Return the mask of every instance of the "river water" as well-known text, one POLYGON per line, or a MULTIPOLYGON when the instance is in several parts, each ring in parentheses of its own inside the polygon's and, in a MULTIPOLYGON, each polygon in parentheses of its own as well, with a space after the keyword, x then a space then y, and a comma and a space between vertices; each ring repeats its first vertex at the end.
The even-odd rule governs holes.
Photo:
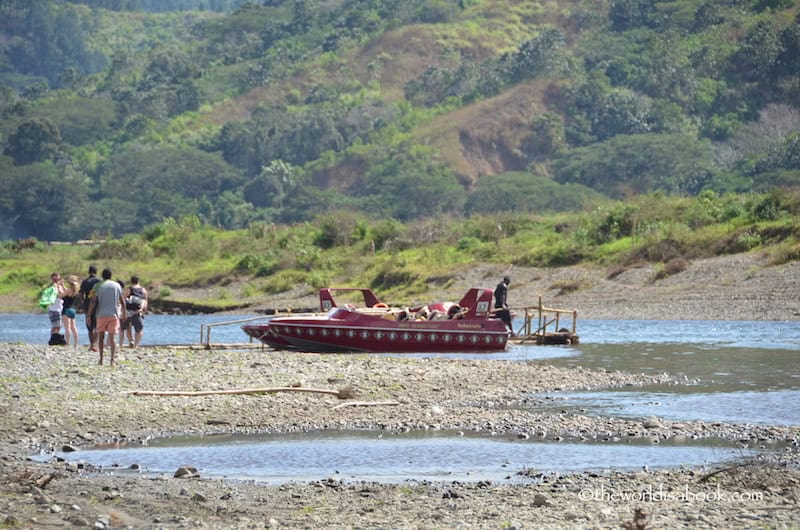
MULTIPOLYGON (((631 387, 599 391, 557 392, 530 395, 526 406, 539 411, 578 410, 586 414, 633 418, 661 417, 669 420, 792 425, 800 425, 800 321, 775 322, 705 321, 627 321, 585 320, 579 322, 580 345, 570 346, 509 346, 506 350, 487 354, 440 354, 445 357, 489 358, 513 362, 541 362, 554 365, 673 375, 686 384, 631 387)), ((170 472, 186 462, 202 461, 204 474, 279 482, 337 475, 344 478, 390 481, 411 479, 512 480, 517 470, 530 467, 546 471, 571 471, 601 468, 630 469, 716 462, 736 455, 740 450, 714 441, 674 446, 613 443, 559 443, 506 439, 460 433, 410 433, 395 436, 372 432, 322 432, 264 437, 213 437, 156 441, 145 447, 106 451, 84 451, 60 456, 120 470, 134 463, 151 472, 170 472)), ((256 315, 194 316, 151 315, 146 318, 144 344, 199 344, 201 326, 252 317, 256 315)), ((49 333, 46 315, 0 315, 0 342, 44 342, 49 333)), ((213 327, 212 343, 240 343, 248 340, 237 324, 213 327)))
MULTIPOLYGON (((83 450, 76 453, 56 453, 59 457, 88 463, 106 470, 125 472, 136 467, 149 473, 170 475, 180 466, 191 464, 200 470, 201 475, 221 478, 257 480, 277 484, 293 481, 319 480, 332 477, 348 481, 364 480, 395 483, 407 480, 474 481, 487 480, 513 483, 526 480, 528 474, 543 474, 579 471, 639 470, 645 467, 652 469, 682 465, 703 465, 744 455, 743 450, 718 441, 672 445, 654 445, 646 443, 558 443, 489 436, 484 434, 436 431, 416 431, 392 434, 372 431, 324 432, 277 435, 228 435, 199 438, 183 437, 153 441, 146 447, 83 450)), ((51 455, 38 455, 33 459, 46 460, 51 455)))

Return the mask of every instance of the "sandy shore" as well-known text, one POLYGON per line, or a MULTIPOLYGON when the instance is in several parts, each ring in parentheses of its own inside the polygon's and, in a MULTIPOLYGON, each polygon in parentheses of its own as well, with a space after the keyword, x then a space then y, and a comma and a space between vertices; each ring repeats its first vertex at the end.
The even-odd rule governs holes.
MULTIPOLYGON (((672 376, 561 368, 541 363, 495 361, 218 351, 195 351, 148 348, 126 351, 115 369, 96 365, 96 355, 81 350, 35 345, 0 344, 0 524, 13 528, 81 527, 108 528, 618 528, 634 521, 637 509, 652 528, 745 527, 797 528, 800 524, 799 427, 670 421, 657 418, 638 421, 539 411, 534 407, 520 407, 531 393, 672 382, 672 376), (721 437, 742 446, 742 462, 711 469, 690 468, 622 473, 531 474, 524 483, 347 483, 335 478, 276 486, 205 478, 152 477, 137 473, 95 474, 66 462, 33 463, 26 458, 34 452, 112 443, 135 445, 151 437, 178 433, 279 432, 318 429, 360 428, 388 432, 416 429, 455 429, 567 441, 600 438, 641 439, 656 443, 678 438, 721 437), (323 394, 292 392, 245 396, 159 397, 130 395, 135 390, 198 390, 289 386, 353 391, 350 401, 323 394), (769 460, 748 461, 748 448, 781 447, 769 460), (336 407, 352 401, 390 402, 394 405, 336 407)), ((684 277, 651 282, 643 269, 633 269, 610 279, 599 272, 514 270, 513 295, 526 299, 544 291, 556 306, 578 308, 586 318, 722 318, 745 320, 767 315, 796 319, 800 267, 792 263, 775 269, 735 258, 693 265, 684 277), (585 275, 587 284, 577 291, 558 294, 557 288, 585 275)), ((472 272, 457 281, 485 283, 503 271, 489 267, 472 272)), ((202 470, 203 461, 185 462, 202 470)))

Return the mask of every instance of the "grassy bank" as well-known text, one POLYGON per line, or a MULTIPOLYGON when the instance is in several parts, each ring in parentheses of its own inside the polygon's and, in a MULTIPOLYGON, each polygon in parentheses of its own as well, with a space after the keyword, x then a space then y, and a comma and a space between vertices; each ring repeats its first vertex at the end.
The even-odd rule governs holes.
POLYGON ((800 192, 776 192, 764 195, 735 195, 720 197, 708 192, 693 198, 674 198, 655 193, 626 202, 609 202, 590 211, 570 214, 477 216, 465 219, 438 218, 406 224, 390 219, 370 219, 345 211, 326 214, 309 223, 287 226, 252 224, 247 230, 227 231, 201 224, 196 218, 168 219, 135 235, 89 244, 58 244, 29 240, 5 241, 0 252, 0 293, 7 312, 35 311, 38 294, 52 271, 83 276, 89 263, 114 269, 116 277, 127 279, 132 273, 141 276, 154 299, 223 308, 237 307, 303 285, 311 292, 325 285, 367 285, 394 299, 421 296, 433 287, 447 287, 455 271, 484 262, 512 266, 556 267, 580 264, 602 265, 612 275, 645 262, 656 265, 655 279, 679 272, 693 259, 758 250, 769 254, 771 265, 800 259, 800 192))

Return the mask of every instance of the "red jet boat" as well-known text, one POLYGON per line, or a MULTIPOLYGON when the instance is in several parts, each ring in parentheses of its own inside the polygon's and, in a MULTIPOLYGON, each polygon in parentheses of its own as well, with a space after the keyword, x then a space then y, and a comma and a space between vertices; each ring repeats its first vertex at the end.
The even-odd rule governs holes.
POLYGON ((375 352, 398 353, 475 352, 500 351, 506 348, 509 333, 503 322, 492 315, 491 308, 493 290, 483 288, 471 288, 458 303, 441 302, 415 308, 390 307, 379 300, 369 288, 324 288, 319 291, 321 314, 275 317, 263 324, 243 325, 242 329, 250 336, 276 349, 310 352, 375 352), (339 304, 333 296, 343 294, 361 293, 363 304, 339 304))

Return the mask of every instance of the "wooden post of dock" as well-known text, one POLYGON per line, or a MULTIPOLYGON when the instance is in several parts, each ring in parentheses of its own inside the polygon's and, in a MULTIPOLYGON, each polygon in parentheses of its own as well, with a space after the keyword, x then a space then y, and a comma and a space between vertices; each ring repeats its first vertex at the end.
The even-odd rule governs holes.
POLYGON ((536 335, 539 336, 544 334, 543 325, 543 307, 541 294, 538 298, 538 325, 536 335))

